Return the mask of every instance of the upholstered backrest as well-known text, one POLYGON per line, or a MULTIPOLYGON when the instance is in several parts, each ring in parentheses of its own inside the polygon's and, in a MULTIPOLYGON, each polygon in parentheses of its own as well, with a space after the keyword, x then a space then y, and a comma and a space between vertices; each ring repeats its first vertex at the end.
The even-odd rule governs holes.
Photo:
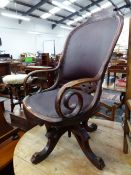
POLYGON ((67 40, 63 54, 62 73, 62 79, 67 80, 71 80, 80 78, 91 77, 95 77, 101 69, 103 73, 104 72, 104 68, 107 64, 117 40, 121 32, 123 24, 123 17, 117 14, 118 15, 110 15, 99 17, 100 16, 94 17, 92 17, 83 24, 81 25, 71 32, 67 40))

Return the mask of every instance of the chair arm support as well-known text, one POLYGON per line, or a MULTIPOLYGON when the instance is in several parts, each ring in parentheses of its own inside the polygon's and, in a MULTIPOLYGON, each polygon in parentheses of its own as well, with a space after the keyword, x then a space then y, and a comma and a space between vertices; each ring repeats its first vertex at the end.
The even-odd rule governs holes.
MULTIPOLYGON (((90 94, 91 93, 95 91, 96 91, 96 95, 95 93, 93 100, 93 103, 95 98, 96 100, 99 94, 98 86, 100 90, 101 81, 99 81, 100 79, 100 77, 96 77, 92 78, 87 78, 75 80, 70 82, 66 84, 62 87, 60 89, 57 95, 55 103, 55 107, 56 111, 60 117, 71 118, 76 116, 80 113, 83 106, 83 99, 82 95, 80 91, 76 91, 78 90, 78 86, 83 85, 81 84, 86 84, 86 90, 85 92, 90 94), (70 105, 69 103, 72 96, 75 96, 73 95, 77 96, 78 100, 75 105, 70 105), (64 107, 71 111, 70 112, 69 114, 65 114, 62 112, 61 105, 61 104, 63 100, 64 107)), ((82 92, 84 90, 80 88, 82 92)), ((90 104, 91 107, 94 104, 90 104)))
MULTIPOLYGON (((29 73, 24 80, 24 82, 23 83, 26 94, 27 96, 27 86, 33 82, 33 79, 31 77, 35 75, 35 74, 42 73, 54 72, 59 70, 59 69, 58 65, 57 67, 53 69, 41 70, 36 70, 29 73)), ((45 90, 49 89, 50 91, 52 88, 53 87, 54 88, 56 86, 56 81, 54 84, 52 84, 54 85, 48 88, 44 89, 45 90)), ((56 80, 57 82, 58 78, 56 78, 56 80)), ((44 90, 42 89, 38 91, 44 90)))

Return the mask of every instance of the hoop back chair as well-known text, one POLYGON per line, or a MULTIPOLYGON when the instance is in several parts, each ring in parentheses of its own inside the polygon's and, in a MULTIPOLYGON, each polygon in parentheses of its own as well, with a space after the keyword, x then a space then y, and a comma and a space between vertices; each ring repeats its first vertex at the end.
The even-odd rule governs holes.
MULTIPOLYGON (((34 154, 31 159, 32 163, 36 164, 45 159, 52 151, 56 145, 58 141, 63 134, 68 131, 68 135, 71 136, 71 132, 75 136, 80 146, 84 153, 87 157, 98 169, 102 169, 105 165, 103 160, 95 155, 92 151, 89 144, 89 136, 88 132, 96 131, 97 127, 95 124, 88 125, 88 119, 93 116, 96 112, 102 89, 102 84, 104 75, 111 55, 122 29, 123 23, 123 17, 118 14, 112 15, 105 15, 99 15, 92 17, 71 32, 66 42, 63 54, 57 67, 56 68, 47 70, 42 72, 56 72, 56 80, 53 86, 47 89, 35 94, 25 97, 23 101, 23 106, 25 114, 29 123, 31 127, 37 124, 45 124, 47 131, 46 135, 48 139, 46 147, 41 151, 34 154)), ((35 71, 30 73, 25 80, 25 90, 26 88, 26 83, 29 77, 34 76, 34 74, 43 71, 35 71)))

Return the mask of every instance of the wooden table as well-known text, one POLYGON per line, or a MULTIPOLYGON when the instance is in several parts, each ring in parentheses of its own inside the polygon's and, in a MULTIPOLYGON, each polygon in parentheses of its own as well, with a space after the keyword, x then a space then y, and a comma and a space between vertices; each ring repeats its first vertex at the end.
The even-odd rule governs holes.
POLYGON ((47 70, 52 68, 53 67, 45 66, 26 66, 25 69, 26 73, 28 73, 35 70, 47 70))
POLYGON ((71 138, 68 138, 67 133, 61 138, 53 152, 49 156, 49 157, 37 165, 33 165, 30 161, 32 154, 37 151, 41 150, 47 141, 46 137, 44 135, 46 131, 44 127, 37 126, 25 133, 25 134, 20 140, 17 145, 15 149, 13 160, 14 164, 14 169, 15 175, 55 175, 113 175, 131 175, 131 154, 125 154, 122 152, 123 140, 123 130, 120 123, 108 121, 107 120, 89 119, 98 125, 98 130, 91 134, 91 138, 90 140, 91 146, 97 155, 101 156, 105 162, 106 166, 103 170, 98 170, 85 156, 81 150, 73 135, 71 138))
POLYGON ((125 74, 126 76, 127 72, 127 63, 123 63, 123 65, 121 64, 120 66, 119 64, 117 65, 108 67, 107 72, 107 84, 109 85, 110 72, 111 73, 115 74, 114 75, 114 83, 116 79, 116 74, 119 73, 122 75, 123 74, 125 74))

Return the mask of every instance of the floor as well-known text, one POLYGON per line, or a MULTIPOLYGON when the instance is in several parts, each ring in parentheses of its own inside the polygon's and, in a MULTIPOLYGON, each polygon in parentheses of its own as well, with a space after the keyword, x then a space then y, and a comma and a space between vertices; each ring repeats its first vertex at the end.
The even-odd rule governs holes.
POLYGON ((120 123, 116 122, 106 121, 108 120, 91 119, 90 121, 95 123, 99 126, 96 132, 90 133, 91 138, 90 139, 90 144, 93 151, 104 160, 105 166, 103 170, 98 170, 85 156, 81 150, 76 140, 72 134, 72 138, 68 138, 67 133, 62 136, 57 145, 51 154, 43 161, 36 165, 33 165, 30 161, 32 154, 40 150, 46 145, 47 141, 46 137, 44 135, 46 132, 44 125, 43 127, 37 126, 30 130, 23 136, 21 140, 17 145, 14 154, 14 167, 15 175, 37 175, 35 174, 44 175, 88 175, 131 175, 131 154, 124 154, 122 150, 123 150, 123 130, 120 123))
MULTIPOLYGON (((116 100, 118 103, 119 99, 119 93, 114 92, 116 93, 112 92, 114 91, 108 91, 104 90, 102 95, 101 100, 102 100, 109 104, 113 104, 116 100)), ((11 122, 10 119, 10 101, 8 97, 7 98, 4 103, 5 109, 5 117, 7 121, 8 122, 10 123, 11 122)), ((124 105, 121 109, 117 109, 115 119, 115 121, 122 122, 122 118, 124 114, 124 105)), ((0 172, 0 175, 14 175, 13 172, 12 163, 2 172, 0 172)), ((16 107, 15 105, 14 112, 17 113, 18 113, 20 109, 19 105, 17 105, 16 107)), ((86 175, 82 173, 82 174, 80 173, 79 175, 86 175)), ((115 174, 111 174, 109 175, 113 175, 115 174)), ((75 175, 73 174, 72 174, 70 175, 75 175)), ((126 174, 124 175, 129 175, 127 174, 126 174)), ((77 173, 75 174, 77 175, 77 173)), ((50 173, 49 175, 51 175, 50 173)), ((53 175, 55 175, 54 173, 53 175)), ((84 164, 85 166, 85 163, 84 164)))

